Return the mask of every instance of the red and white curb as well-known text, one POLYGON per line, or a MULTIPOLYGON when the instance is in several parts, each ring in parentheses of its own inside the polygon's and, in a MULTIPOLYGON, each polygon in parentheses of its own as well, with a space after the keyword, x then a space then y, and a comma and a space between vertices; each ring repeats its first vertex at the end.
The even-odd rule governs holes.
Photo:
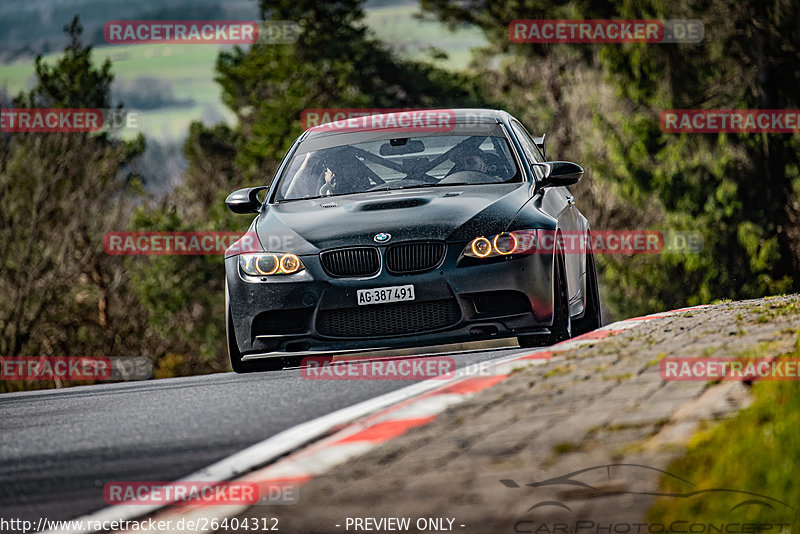
MULTIPOLYGON (((187 477, 183 481, 206 481, 211 484, 232 480, 257 483, 260 489, 289 485, 297 487, 351 458, 360 455, 413 429, 430 423, 447 408, 508 378, 513 371, 527 365, 541 365, 551 362, 558 353, 597 342, 649 321, 708 307, 702 305, 618 321, 578 337, 522 355, 516 354, 483 363, 476 376, 475 366, 459 369, 451 379, 430 379, 335 412, 285 431, 187 477), (253 469, 270 461, 265 467, 253 469)), ((155 521, 171 520, 174 525, 180 519, 210 526, 197 532, 211 531, 212 520, 220 521, 240 514, 252 505, 203 505, 181 504, 167 507, 163 505, 116 505, 82 518, 85 522, 123 520, 151 515, 155 521)), ((92 531, 69 531, 76 534, 92 531)), ((131 532, 144 533, 148 530, 137 530, 131 532)))

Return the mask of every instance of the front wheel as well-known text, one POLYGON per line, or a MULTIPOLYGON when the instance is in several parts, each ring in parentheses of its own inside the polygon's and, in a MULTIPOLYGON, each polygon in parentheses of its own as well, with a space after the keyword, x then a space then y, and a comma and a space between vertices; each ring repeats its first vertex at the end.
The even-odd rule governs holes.
POLYGON ((565 271, 565 264, 563 254, 558 254, 556 261, 556 265, 553 290, 554 297, 553 316, 553 325, 551 328, 551 333, 547 335, 518 336, 518 342, 521 347, 528 348, 553 345, 554 344, 572 337, 572 323, 569 311, 569 302, 565 271))

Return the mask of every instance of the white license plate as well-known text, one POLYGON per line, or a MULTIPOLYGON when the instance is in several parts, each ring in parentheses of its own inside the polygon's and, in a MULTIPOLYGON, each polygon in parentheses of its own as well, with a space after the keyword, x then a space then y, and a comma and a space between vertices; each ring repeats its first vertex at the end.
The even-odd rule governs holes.
POLYGON ((398 286, 378 288, 357 291, 358 305, 364 305, 388 303, 402 301, 413 301, 415 297, 413 285, 405 285, 403 286, 398 286))

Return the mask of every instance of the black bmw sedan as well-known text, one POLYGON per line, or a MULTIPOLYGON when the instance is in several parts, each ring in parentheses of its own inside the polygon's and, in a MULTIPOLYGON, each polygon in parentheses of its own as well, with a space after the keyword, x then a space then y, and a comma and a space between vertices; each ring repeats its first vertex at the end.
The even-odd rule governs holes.
POLYGON ((574 163, 545 160, 543 138, 532 138, 520 122, 504 111, 465 109, 385 114, 317 126, 305 131, 295 142, 281 164, 271 185, 238 190, 225 201, 235 213, 257 213, 247 233, 255 239, 255 248, 231 247, 225 256, 227 339, 231 363, 235 372, 276 369, 303 356, 516 337, 522 347, 550 344, 596 328, 602 324, 594 260, 586 241, 571 237, 589 235, 589 223, 576 207, 568 186, 578 183, 584 170, 574 163))

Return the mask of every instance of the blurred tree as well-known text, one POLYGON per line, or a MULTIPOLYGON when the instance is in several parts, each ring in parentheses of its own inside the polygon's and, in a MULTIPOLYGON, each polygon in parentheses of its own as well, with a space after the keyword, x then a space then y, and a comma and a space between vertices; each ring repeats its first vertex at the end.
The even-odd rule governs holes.
MULTIPOLYGON (((483 28, 491 43, 475 64, 483 68, 497 58, 502 59, 494 84, 505 105, 536 123, 539 130, 555 131, 554 144, 586 159, 590 182, 589 214, 596 228, 645 227, 659 225, 705 232, 705 250, 700 254, 600 258, 607 294, 614 310, 625 315, 724 297, 738 298, 800 290, 800 281, 793 278, 800 265, 800 231, 798 227, 798 136, 789 134, 667 134, 659 131, 659 111, 676 108, 798 108, 800 75, 800 6, 788 0, 749 0, 735 5, 719 0, 684 3, 659 0, 595 2, 573 0, 555 5, 539 0, 471 1, 454 4, 445 0, 422 0, 424 9, 450 24, 476 24, 483 28), (508 23, 516 19, 589 19, 593 18, 698 19, 704 22, 705 36, 700 44, 512 44, 508 38, 508 23)), ((586 185, 578 185, 575 193, 586 196, 586 185)))
MULTIPOLYGON (((159 377, 179 376, 224 371, 228 366, 225 344, 224 299, 224 271, 220 255, 203 256, 150 256, 130 259, 127 264, 141 302, 147 308, 150 328, 160 337, 170 342, 160 347, 159 377)), ((184 146, 184 153, 190 163, 181 183, 158 204, 137 208, 132 224, 135 230, 177 231, 245 231, 249 222, 246 217, 236 216, 224 205, 224 197, 241 182, 233 163, 237 150, 229 135, 230 127, 223 125, 208 127, 193 122, 184 146)))
POLYGON ((635 45, 601 50, 601 59, 616 80, 621 93, 639 107, 628 133, 616 126, 609 137, 624 164, 618 171, 639 190, 658 197, 677 222, 706 232, 706 250, 697 257, 686 257, 681 264, 697 283, 690 287, 689 301, 707 301, 716 297, 751 297, 800 289, 800 280, 793 275, 800 270, 800 207, 797 202, 800 185, 800 138, 790 134, 663 134, 658 128, 658 113, 665 108, 723 108, 800 109, 800 28, 800 4, 786 0, 750 1, 734 5, 718 0, 689 4, 652 1, 621 7, 620 16, 702 20, 706 29, 703 41, 695 45, 635 45))
POLYGON ((446 107, 460 105, 479 105, 483 103, 473 80, 465 76, 446 72, 423 63, 399 58, 371 36, 364 23, 363 0, 350 0, 327 2, 281 0, 277 1, 261 1, 261 15, 266 22, 295 21, 301 26, 297 42, 291 45, 258 44, 247 50, 238 49, 220 54, 217 67, 225 104, 236 113, 239 123, 237 142, 237 164, 246 178, 268 183, 279 161, 291 143, 301 133, 300 112, 308 108, 348 108, 446 107))
MULTIPOLYGON (((182 185, 159 206, 139 210, 135 221, 136 229, 181 230, 246 230, 249 220, 229 212, 223 202, 228 193, 239 187, 270 183, 279 162, 295 138, 302 132, 300 116, 304 108, 353 108, 440 107, 482 105, 476 82, 464 75, 452 75, 423 63, 397 58, 370 35, 363 21, 363 0, 320 2, 309 0, 282 0, 261 3, 261 16, 267 21, 298 21, 301 35, 294 44, 260 44, 221 52, 217 62, 217 80, 222 88, 224 103, 237 115, 238 126, 192 124, 184 148, 189 166, 182 185)), ((152 327, 176 339, 165 375, 218 370, 227 365, 224 337, 223 267, 220 256, 153 258, 150 269, 143 266, 134 276, 141 297, 149 309, 152 327)))
POLYGON ((110 108, 110 89, 114 78, 111 72, 111 63, 108 59, 98 68, 92 62, 92 47, 88 45, 84 47, 81 43, 82 28, 76 15, 70 24, 63 29, 69 35, 69 42, 64 51, 63 55, 55 65, 51 66, 45 63, 41 55, 35 58, 35 70, 38 84, 26 95, 21 93, 16 102, 21 106, 32 107, 76 108, 110 108))
MULTIPOLYGON (((114 141, 105 133, 0 133, 0 197, 4 200, 0 214, 0 320, 0 354, 7 356, 30 355, 120 355, 138 349, 144 336, 143 310, 137 307, 135 297, 125 290, 128 276, 119 262, 103 253, 103 233, 125 227, 126 206, 122 196, 135 185, 135 176, 126 176, 125 167, 144 149, 143 137, 131 142, 114 141)), ((71 41, 54 66, 46 65, 39 56, 36 60, 37 85, 29 92, 19 94, 13 102, 13 107, 86 108, 109 108, 108 89, 113 79, 109 61, 97 68, 91 61, 91 48, 80 44, 81 28, 76 17, 66 29, 71 41)), ((23 387, 4 383, 2 389, 23 387)))

